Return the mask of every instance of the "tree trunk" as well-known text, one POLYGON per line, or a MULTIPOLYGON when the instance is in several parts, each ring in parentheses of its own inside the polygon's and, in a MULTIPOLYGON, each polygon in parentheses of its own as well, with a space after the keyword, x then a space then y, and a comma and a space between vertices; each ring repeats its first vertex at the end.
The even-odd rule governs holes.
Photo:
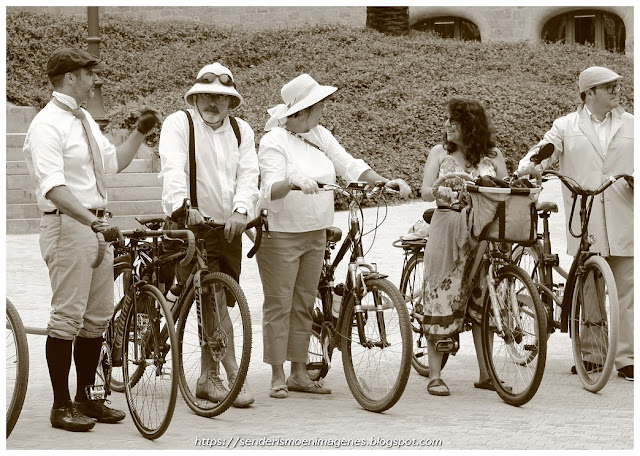
POLYGON ((383 33, 395 35, 400 35, 408 33, 410 29, 409 24, 409 7, 367 7, 367 13, 366 26, 383 33))

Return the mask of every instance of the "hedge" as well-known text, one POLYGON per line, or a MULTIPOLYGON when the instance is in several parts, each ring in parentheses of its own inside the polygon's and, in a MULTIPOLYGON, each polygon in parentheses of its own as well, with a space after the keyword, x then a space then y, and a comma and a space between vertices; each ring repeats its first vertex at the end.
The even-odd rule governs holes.
MULTIPOLYGON (((427 152, 442 139, 447 101, 453 96, 475 98, 485 106, 494 126, 496 142, 505 155, 509 169, 536 143, 556 118, 575 109, 580 102, 577 87, 578 74, 589 65, 607 66, 625 77, 620 104, 633 113, 633 60, 623 55, 597 50, 591 47, 560 44, 467 42, 441 39, 428 33, 415 31, 403 36, 390 36, 365 28, 329 26, 319 26, 256 32, 243 29, 220 28, 209 24, 183 22, 127 20, 102 14, 100 18, 101 56, 108 66, 102 73, 102 94, 110 123, 106 129, 132 129, 142 107, 153 107, 165 115, 185 107, 183 96, 202 66, 217 60, 231 69, 245 101, 233 114, 247 120, 256 132, 256 146, 262 136, 268 108, 280 102, 280 87, 302 72, 310 73, 319 83, 337 86, 339 90, 327 105, 322 122, 354 156, 364 159, 382 175, 403 177, 414 189, 419 187, 427 152)), ((44 70, 48 56, 56 48, 67 46, 86 48, 86 18, 6 8, 6 56, 7 100, 15 104, 42 107, 49 100, 51 89, 44 70)), ((158 131, 150 139, 150 145, 157 148, 158 131)))

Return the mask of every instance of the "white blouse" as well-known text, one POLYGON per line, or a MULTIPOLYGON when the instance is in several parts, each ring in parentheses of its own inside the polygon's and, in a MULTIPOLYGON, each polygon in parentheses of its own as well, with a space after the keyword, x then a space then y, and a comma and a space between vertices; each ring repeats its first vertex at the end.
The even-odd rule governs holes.
POLYGON ((283 199, 271 201, 271 188, 274 183, 287 179, 294 174, 299 174, 323 183, 336 183, 336 172, 348 182, 357 180, 366 171, 371 168, 362 160, 354 158, 341 146, 329 130, 321 126, 317 126, 301 136, 317 146, 322 150, 315 148, 281 127, 274 128, 265 134, 260 142, 258 157, 261 176, 261 186, 257 209, 267 208, 269 212, 268 218, 270 231, 289 232, 305 232, 327 228, 333 224, 334 210, 334 199, 332 191, 321 191, 316 194, 307 195, 299 191, 290 191, 283 199))

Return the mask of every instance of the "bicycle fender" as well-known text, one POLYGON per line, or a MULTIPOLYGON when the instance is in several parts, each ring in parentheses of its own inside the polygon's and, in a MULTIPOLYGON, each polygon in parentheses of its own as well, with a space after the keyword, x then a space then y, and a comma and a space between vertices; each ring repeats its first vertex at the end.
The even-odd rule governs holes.
POLYGON ((365 283, 366 283, 372 280, 380 279, 384 279, 388 277, 388 275, 379 273, 371 273, 364 276, 364 278, 365 283))
MULTIPOLYGON (((561 332, 565 333, 569 331, 569 321, 571 309, 573 302, 573 296, 575 285, 577 269, 577 261, 574 261, 571 266, 570 270, 568 274, 568 279, 565 285, 565 291, 563 299, 563 303, 561 315, 561 332)), ((586 261, 586 257, 584 261, 586 261)))

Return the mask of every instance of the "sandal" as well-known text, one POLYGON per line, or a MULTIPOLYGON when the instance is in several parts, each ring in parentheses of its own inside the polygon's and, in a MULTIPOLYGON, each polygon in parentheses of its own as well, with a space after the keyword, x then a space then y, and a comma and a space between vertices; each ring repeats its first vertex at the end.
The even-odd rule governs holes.
POLYGON ((445 383, 441 378, 437 378, 439 379, 434 379, 430 381, 427 387, 428 393, 435 396, 449 396, 450 392, 449 389, 445 383), (444 387, 446 390, 436 390, 436 387, 444 387))
POLYGON ((287 385, 279 385, 272 387, 269 394, 271 398, 283 399, 288 397, 288 389, 287 385))
MULTIPOLYGON (((481 382, 474 382, 474 387, 476 388, 494 391, 496 391, 495 385, 494 384, 491 378, 488 378, 481 382)), ((504 386, 504 388, 508 393, 512 392, 512 388, 509 386, 504 386)), ((504 382, 500 382, 503 383, 504 385, 504 382)))
POLYGON ((309 385, 304 385, 293 379, 290 376, 287 380, 287 386, 290 391, 302 392, 316 394, 331 394, 331 389, 327 387, 321 386, 318 382, 314 382, 309 385))

